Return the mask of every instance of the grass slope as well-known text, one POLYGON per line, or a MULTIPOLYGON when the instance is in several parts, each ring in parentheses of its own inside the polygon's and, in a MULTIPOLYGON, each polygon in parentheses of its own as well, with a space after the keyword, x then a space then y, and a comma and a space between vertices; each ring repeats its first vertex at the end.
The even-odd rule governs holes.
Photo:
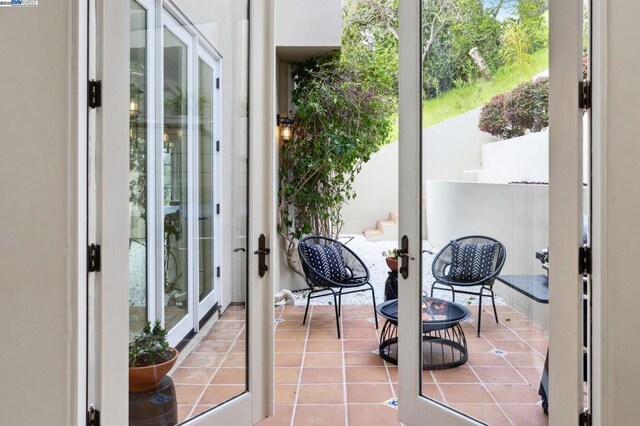
MULTIPOLYGON (((423 127, 428 127, 481 106, 495 96, 502 93, 510 91, 522 82, 519 70, 514 66, 505 66, 498 70, 491 81, 480 80, 448 91, 439 97, 423 102, 423 127)), ((529 80, 536 74, 548 69, 548 49, 541 49, 531 55, 531 65, 525 74, 525 81, 529 80)))

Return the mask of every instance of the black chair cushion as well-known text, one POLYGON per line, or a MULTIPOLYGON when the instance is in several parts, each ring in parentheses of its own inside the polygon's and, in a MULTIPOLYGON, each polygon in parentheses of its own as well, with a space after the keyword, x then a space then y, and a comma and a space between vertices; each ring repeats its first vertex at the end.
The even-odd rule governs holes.
POLYGON ((492 274, 495 270, 498 247, 498 243, 463 243, 456 241, 452 241, 452 261, 448 276, 452 281, 467 282, 473 282, 482 280, 492 274))
POLYGON ((339 246, 332 244, 323 245, 306 243, 302 245, 302 249, 311 267, 324 276, 335 282, 341 282, 347 280, 350 275, 347 269, 339 246))

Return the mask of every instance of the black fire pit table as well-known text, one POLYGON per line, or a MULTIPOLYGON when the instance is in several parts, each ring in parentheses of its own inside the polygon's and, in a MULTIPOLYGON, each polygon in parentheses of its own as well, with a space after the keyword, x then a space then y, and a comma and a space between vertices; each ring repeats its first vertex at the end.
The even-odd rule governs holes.
MULTIPOLYGON (((453 368, 466 363, 468 359, 468 350, 465 335, 459 323, 471 317, 471 311, 463 305, 431 297, 423 297, 423 308, 422 313, 423 325, 423 369, 428 370, 435 370, 453 368)), ((377 306, 378 314, 386 319, 380 336, 379 354, 384 360, 397 365, 398 355, 398 340, 397 336, 398 316, 398 302, 396 298, 385 302, 377 306)))

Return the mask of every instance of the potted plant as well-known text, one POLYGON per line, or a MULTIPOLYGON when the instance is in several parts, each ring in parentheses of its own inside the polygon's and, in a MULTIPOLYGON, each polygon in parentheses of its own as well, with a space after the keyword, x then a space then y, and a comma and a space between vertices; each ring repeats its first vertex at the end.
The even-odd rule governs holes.
POLYGON ((161 380, 171 369, 175 363, 179 352, 174 348, 169 347, 169 344, 166 338, 167 334, 167 330, 162 327, 158 319, 152 326, 148 320, 142 332, 134 337, 129 344, 129 389, 133 392, 141 392, 150 390, 158 386, 161 380))
POLYGON ((385 258, 387 265, 392 272, 397 272, 398 270, 398 251, 397 249, 393 249, 391 250, 382 252, 382 254, 385 258))

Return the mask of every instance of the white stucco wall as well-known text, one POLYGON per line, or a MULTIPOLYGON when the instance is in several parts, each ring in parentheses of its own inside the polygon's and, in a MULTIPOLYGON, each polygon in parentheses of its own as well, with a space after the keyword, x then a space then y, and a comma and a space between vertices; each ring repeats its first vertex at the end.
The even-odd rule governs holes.
POLYGON ((74 280, 74 233, 73 178, 75 145, 72 134, 73 113, 72 106, 72 2, 41 2, 37 8, 0 8, 0 106, 0 183, 0 230, 0 289, 3 296, 3 306, 0 312, 2 351, 0 358, 0 425, 21 425, 39 423, 67 426, 73 423, 75 399, 73 395, 74 372, 77 360, 73 357, 75 294, 77 284, 74 280))
POLYGON ((535 252, 548 246, 548 185, 523 185, 491 184, 426 180, 426 198, 427 238, 435 247, 440 248, 453 239, 467 235, 487 235, 500 241, 506 246, 507 254, 505 266, 503 270, 504 274, 537 274, 543 272, 539 261, 535 259, 535 252))
MULTIPOLYGON (((433 126, 423 129, 423 178, 441 180, 463 180, 467 170, 476 170, 481 168, 481 156, 483 144, 497 140, 490 135, 479 130, 477 126, 480 107, 433 126)), ((397 211, 398 189, 397 185, 398 171, 398 141, 385 146, 373 156, 363 167, 353 184, 358 196, 346 204, 343 211, 343 217, 345 221, 344 232, 359 233, 366 229, 375 228, 377 220, 386 219, 390 211, 397 211)))
POLYGON ((482 146, 482 168, 477 174, 478 182, 485 183, 507 183, 516 181, 549 182, 549 155, 548 130, 544 131, 530 134, 517 138, 489 143, 482 146))
POLYGON ((342 24, 342 0, 324 0, 320 2, 316 0, 275 0, 275 8, 276 30, 275 37, 276 47, 337 47, 341 46, 342 24))
POLYGON ((386 219, 391 211, 397 211, 398 207, 398 142, 394 142, 384 146, 376 153, 372 155, 369 161, 364 165, 354 181, 353 188, 357 195, 355 199, 349 200, 344 206, 342 212, 345 223, 343 229, 343 233, 362 233, 365 229, 374 228, 377 220, 386 219))

